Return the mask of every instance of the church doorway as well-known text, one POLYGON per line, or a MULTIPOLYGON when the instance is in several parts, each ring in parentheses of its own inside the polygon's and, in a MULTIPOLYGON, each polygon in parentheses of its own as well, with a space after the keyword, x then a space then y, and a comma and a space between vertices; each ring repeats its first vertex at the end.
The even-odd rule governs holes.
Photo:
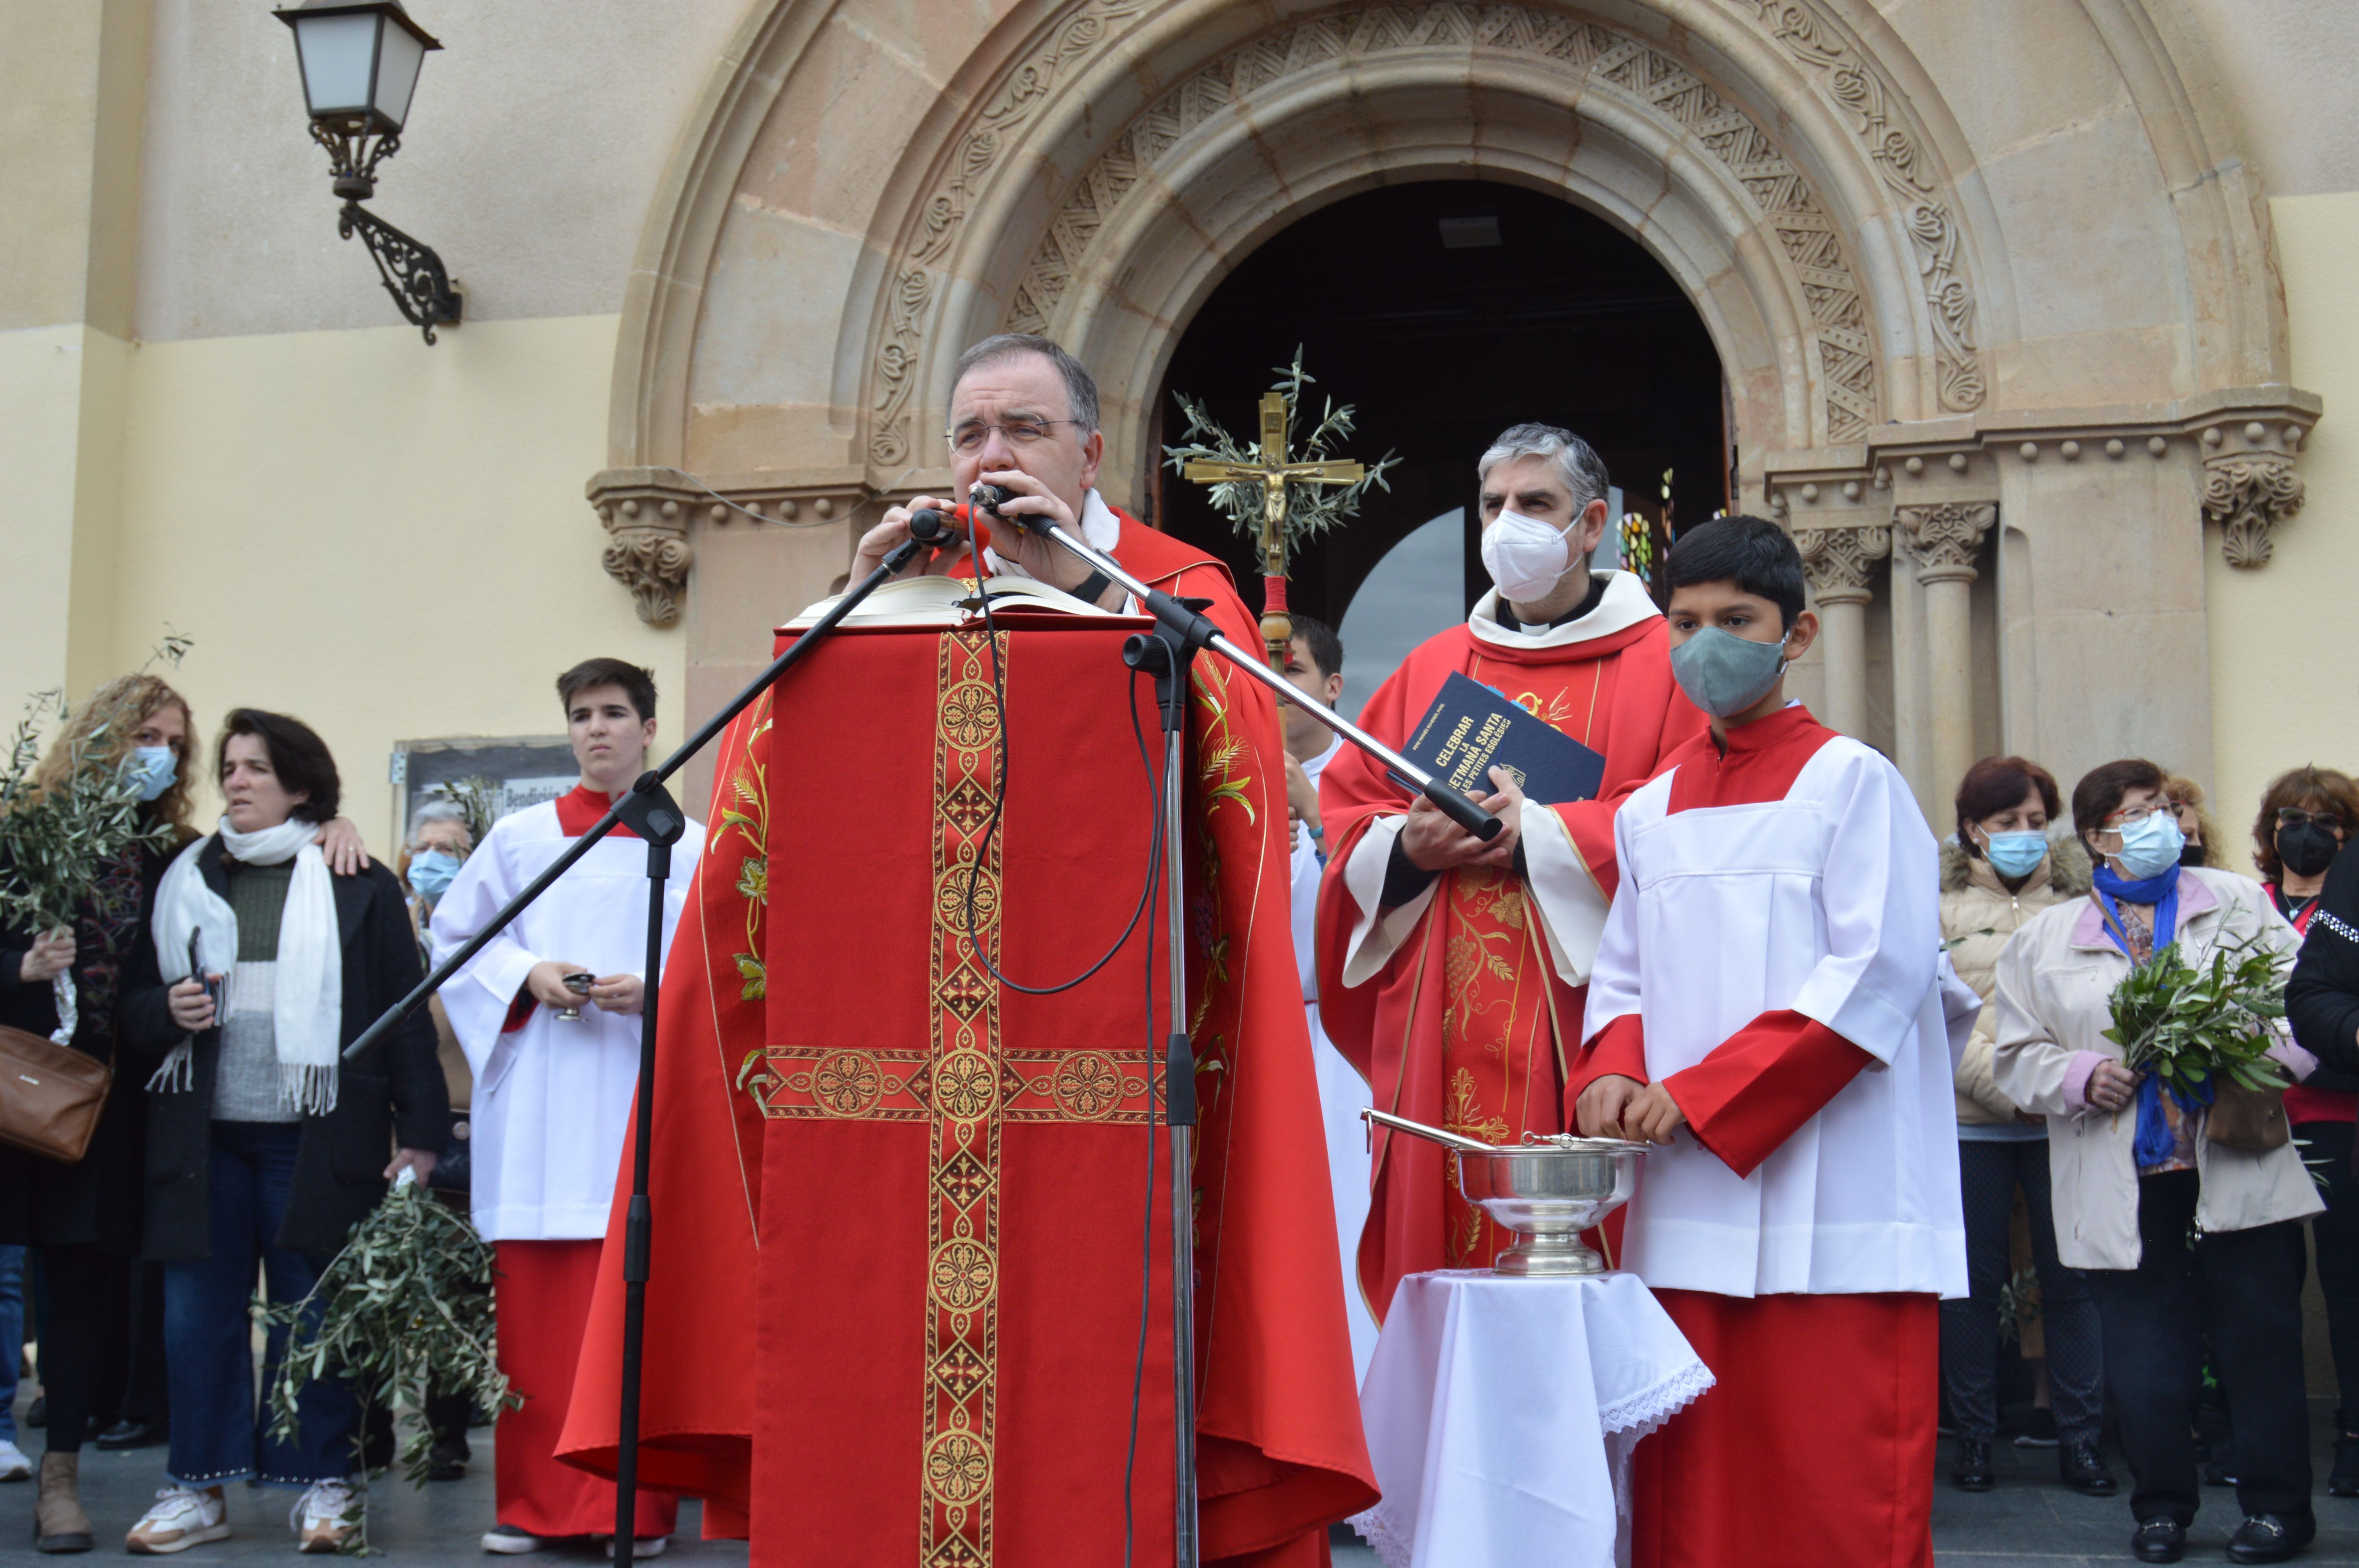
MULTIPOLYGON (((1659 522, 1664 473, 1669 470, 1675 520, 1693 523, 1729 504, 1731 457, 1720 360, 1700 316, 1675 279, 1636 242, 1590 211, 1540 191, 1500 183, 1448 179, 1382 188, 1321 208, 1269 238, 1221 281, 1191 320, 1172 355, 1148 429, 1155 451, 1181 440, 1185 424, 1172 395, 1185 392, 1235 436, 1251 438, 1257 399, 1300 344, 1319 395, 1357 406, 1358 431, 1338 456, 1371 461, 1393 450, 1404 460, 1351 523, 1313 542, 1291 562, 1291 605, 1341 627, 1364 587, 1390 604, 1406 587, 1417 602, 1402 606, 1404 648, 1462 616, 1489 586, 1479 561, 1474 463, 1490 441, 1510 424, 1535 419, 1572 428, 1597 447, 1620 493, 1618 507, 1659 522)), ((1259 562, 1254 541, 1234 533, 1200 490, 1159 466, 1149 486, 1157 524, 1229 563, 1250 605, 1258 603, 1259 562)), ((1347 642, 1347 710, 1397 658, 1392 650, 1347 642)))

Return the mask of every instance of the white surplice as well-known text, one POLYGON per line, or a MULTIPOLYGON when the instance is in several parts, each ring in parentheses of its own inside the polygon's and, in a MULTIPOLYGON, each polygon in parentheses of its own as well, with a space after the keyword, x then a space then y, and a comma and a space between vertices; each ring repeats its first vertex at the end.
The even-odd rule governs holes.
MULTIPOLYGON (((640 1017, 605 1012, 585 1000, 579 1022, 560 1021, 547 1006, 536 1006, 519 1029, 503 1033, 503 1024, 535 964, 562 959, 598 975, 643 974, 647 948, 646 844, 638 838, 609 836, 482 951, 441 991, 446 1011, 474 1076, 471 1141, 473 1217, 485 1240, 579 1239, 603 1237, 636 1085, 640 1017)), ((543 803, 500 819, 462 867, 435 909, 430 929, 438 962, 480 930, 498 910, 571 846, 553 803, 543 803)), ((664 944, 669 946, 704 840, 704 827, 692 820, 673 851, 666 891, 664 944)))
MULTIPOLYGON (((1313 919, 1323 866, 1309 833, 1299 833, 1290 863, 1292 929, 1307 1011, 1333 1193, 1346 1309, 1356 1376, 1364 1379, 1379 1333, 1357 1278, 1356 1253, 1371 1204, 1371 1157, 1366 1129, 1358 1113, 1374 1103, 1369 1087, 1330 1041, 1321 1025, 1318 1003, 1313 919)), ((1339 739, 1320 754, 1300 763, 1314 788, 1327 763, 1342 751, 1339 739)))
POLYGON ((1864 744, 1836 735, 1808 759, 1781 800, 1669 810, 1678 768, 1653 780, 1622 806, 1614 826, 1622 883, 1609 912, 1587 1002, 1584 1040, 1633 1011, 1641 1019, 1647 1078, 1656 1083, 1690 1066, 1766 1011, 1791 1010, 1821 1022, 1874 1059, 1748 1176, 1740 1177, 1683 1129, 1672 1145, 1649 1151, 1625 1234, 1623 1263, 1651 1285, 1745 1297, 1773 1293, 1930 1292, 1960 1297, 1967 1289, 1951 1078, 1951 1015, 1972 1011, 1941 982, 1936 844, 1906 784, 1890 763, 1864 744))

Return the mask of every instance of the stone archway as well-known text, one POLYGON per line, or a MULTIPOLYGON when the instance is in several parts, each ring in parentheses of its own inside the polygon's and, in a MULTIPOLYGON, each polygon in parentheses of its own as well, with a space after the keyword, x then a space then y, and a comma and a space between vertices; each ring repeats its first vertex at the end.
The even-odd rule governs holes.
POLYGON ((2266 561, 2268 532, 2300 503, 2292 461, 2318 403, 2283 384, 2284 330, 2256 180, 2216 121, 2177 0, 2082 0, 2071 22, 1987 40, 1926 35, 1923 57, 1864 0, 1595 0, 1591 4, 1227 5, 1219 0, 1082 0, 1016 5, 973 41, 897 12, 760 0, 689 131, 648 223, 615 370, 611 469, 591 481, 615 571, 656 616, 686 601, 694 708, 758 664, 766 625, 830 586, 859 518, 946 475, 934 442, 957 350, 1006 326, 1049 330, 1097 367, 1106 394, 1110 483, 1144 473, 1144 416, 1179 330, 1226 267, 1291 216, 1381 182, 1468 175, 1548 189, 1604 215, 1646 245, 1690 292, 1729 372, 1745 503, 1783 518, 1803 545, 1831 630, 1820 697, 1834 721, 1889 746, 1930 800, 1981 746, 2036 751, 2064 766, 2127 750, 2209 756, 2208 675, 2184 628, 2202 609, 2201 516, 2237 565, 2266 561), (2169 666, 2190 697, 2115 715, 2081 683, 2042 677, 2102 655, 2118 667, 2169 666), (2042 69, 2034 47, 2073 66, 2103 117, 2060 89, 2016 124, 1994 126, 1984 83, 2042 69), (2093 208, 2138 238, 2104 277, 2069 276, 2057 262, 2093 208), (680 471, 791 529, 766 528, 716 505, 680 471), (2136 583, 2104 567, 2134 539, 2151 568, 2136 583))

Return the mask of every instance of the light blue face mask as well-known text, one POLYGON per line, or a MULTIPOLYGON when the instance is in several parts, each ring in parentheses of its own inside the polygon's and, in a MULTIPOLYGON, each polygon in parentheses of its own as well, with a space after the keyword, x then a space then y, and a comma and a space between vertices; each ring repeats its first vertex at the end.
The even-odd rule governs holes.
POLYGON ((1697 630, 1683 643, 1669 651, 1674 678, 1691 702, 1709 714, 1723 719, 1751 708, 1769 694, 1785 670, 1784 642, 1764 643, 1751 641, 1715 626, 1697 630))
POLYGON ((444 850, 433 849, 419 853, 411 860, 408 873, 410 885, 420 895, 429 901, 438 900, 451 883, 462 863, 459 858, 444 850))
POLYGON ((153 803, 174 784, 177 776, 177 757, 169 746, 141 746, 135 748, 125 766, 125 777, 136 790, 142 803, 153 803))
POLYGON ((1989 835, 1985 854, 1993 869, 2002 877, 2015 879, 2028 876, 2048 855, 2048 842, 2044 834, 2035 831, 2011 831, 1989 835))
POLYGON ((2138 881, 2157 876, 2178 865, 2186 841, 2184 835, 2168 806, 2153 810, 2144 820, 2121 830, 2122 847, 2114 857, 2124 874, 2138 881))

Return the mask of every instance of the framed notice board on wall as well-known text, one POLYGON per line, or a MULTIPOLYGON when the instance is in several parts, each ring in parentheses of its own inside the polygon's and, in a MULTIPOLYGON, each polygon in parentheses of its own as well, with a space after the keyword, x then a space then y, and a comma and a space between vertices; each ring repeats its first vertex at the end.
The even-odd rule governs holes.
POLYGON ((566 737, 470 737, 397 741, 389 766, 395 803, 394 840, 397 846, 407 841, 409 827, 418 807, 433 795, 434 786, 477 779, 487 781, 495 818, 552 799, 570 791, 579 780, 579 768, 566 737))

